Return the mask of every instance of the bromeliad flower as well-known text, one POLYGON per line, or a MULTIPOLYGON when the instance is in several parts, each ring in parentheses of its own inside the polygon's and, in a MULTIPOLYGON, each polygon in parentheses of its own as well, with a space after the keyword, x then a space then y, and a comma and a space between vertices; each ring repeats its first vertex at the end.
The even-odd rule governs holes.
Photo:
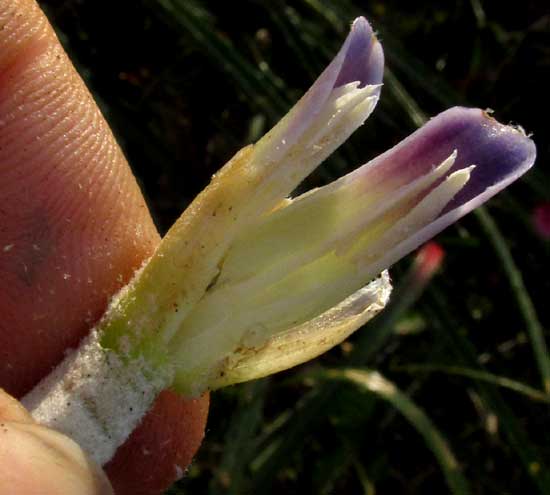
POLYGON ((515 180, 533 164, 536 148, 521 130, 501 125, 480 109, 455 108, 442 113, 394 148, 333 183, 292 199, 287 198, 300 182, 366 120, 379 99, 383 70, 383 51, 365 18, 358 18, 338 55, 294 108, 260 142, 242 149, 213 179, 166 235, 156 253, 116 298, 91 336, 24 400, 36 419, 74 437, 100 464, 108 461, 145 413, 159 391, 168 386, 187 396, 262 376, 299 364, 338 344, 385 306, 391 290, 386 268, 515 180))

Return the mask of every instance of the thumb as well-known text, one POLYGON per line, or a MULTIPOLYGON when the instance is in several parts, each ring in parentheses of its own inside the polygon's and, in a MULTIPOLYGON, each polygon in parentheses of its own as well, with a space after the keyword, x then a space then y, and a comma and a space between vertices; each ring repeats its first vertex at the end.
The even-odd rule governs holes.
POLYGON ((13 493, 51 495, 70 495, 78 493, 80 495, 107 495, 113 493, 105 475, 98 466, 89 461, 75 442, 61 434, 35 424, 30 416, 20 404, 0 389, 0 434, 2 434, 2 442, 0 446, 0 494, 13 493))
MULTIPOLYGON (((67 348, 75 346, 102 314, 112 294, 128 281, 134 271, 154 250, 159 239, 141 194, 122 154, 94 102, 68 60, 48 22, 33 0, 0 0, 0 316, 0 385, 16 396, 24 394, 58 362, 67 348)), ((161 451, 160 443, 172 438, 176 445, 157 464, 155 473, 145 473, 151 482, 142 484, 142 491, 133 493, 157 493, 173 480, 176 473, 174 466, 188 463, 202 438, 207 409, 206 399, 186 402, 165 392, 154 405, 154 412, 164 418, 162 422, 144 421, 137 439, 134 434, 115 457, 108 472, 118 493, 130 493, 117 467, 122 464, 127 473, 134 468, 138 480, 145 477, 142 468, 143 442, 151 455, 161 451)))

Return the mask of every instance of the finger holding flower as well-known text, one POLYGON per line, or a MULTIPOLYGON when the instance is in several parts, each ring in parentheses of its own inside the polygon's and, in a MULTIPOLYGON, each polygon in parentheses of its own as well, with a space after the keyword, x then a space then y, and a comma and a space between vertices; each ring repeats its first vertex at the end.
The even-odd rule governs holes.
MULTIPOLYGON (((166 424, 151 427, 158 444, 158 432, 182 439, 166 460, 167 465, 185 451, 184 458, 168 467, 155 487, 177 476, 200 440, 205 413, 204 400, 183 400, 226 385, 260 377, 299 364, 336 345, 382 309, 392 289, 386 268, 520 176, 534 163, 535 147, 521 130, 501 125, 481 110, 457 108, 442 113, 400 144, 334 183, 289 200, 290 192, 370 115, 380 96, 383 68, 383 51, 366 19, 357 18, 340 52, 297 105, 262 140, 240 151, 213 179, 170 230, 151 258, 116 296, 88 338, 23 400, 37 421, 71 435, 99 465, 116 466, 110 476, 125 490, 137 476, 120 457, 121 451, 134 467, 149 464, 140 457, 143 428, 148 429, 148 418, 161 417, 156 408, 169 411, 166 424), (192 423, 191 446, 176 433, 192 423), (141 440, 125 450, 136 436, 141 440)), ((56 304, 63 305, 73 297, 94 309, 71 307, 75 315, 85 310, 97 319, 107 299, 153 250, 157 238, 138 191, 111 136, 78 79, 59 92, 61 120, 44 129, 39 111, 14 116, 12 127, 28 134, 7 133, 9 145, 15 143, 22 166, 45 171, 59 191, 89 206, 87 216, 78 209, 52 241, 56 249, 41 261, 43 270, 51 269, 56 304), (82 125, 68 123, 68 143, 59 144, 57 132, 65 131, 63 110, 82 125), (90 105, 83 124, 69 89, 90 105), (78 171, 87 167, 99 180, 82 183, 78 171), (29 136, 41 142, 29 151, 19 141, 29 136), (98 236, 96 226, 109 227, 110 237, 98 236), (85 253, 73 251, 75 244, 89 248, 85 253), (74 264, 75 259, 86 267, 82 274, 74 264), (58 163, 69 151, 72 158, 58 163), (98 162, 95 152, 106 159, 98 162), (119 215, 122 210, 135 216, 119 215)), ((57 63, 60 48, 41 20, 37 46, 45 40, 45 60, 38 48, 29 51, 31 76, 16 72, 22 94, 41 94, 31 74, 48 66, 59 82, 65 81, 66 61, 57 63)), ((37 200, 9 213, 13 231, 6 244, 13 268, 39 244, 30 239, 41 229, 21 221, 21 214, 52 197, 37 187, 37 200)), ((67 342, 53 337, 49 362, 58 360, 67 342)), ((74 342, 84 335, 88 327, 76 325, 69 338, 74 342)), ((12 353, 19 365, 21 369, 25 353, 12 353)), ((19 280, 29 277, 27 263, 19 280)), ((39 16, 28 2, 21 5, 39 16)), ((38 361, 39 371, 49 361, 38 361)), ((28 342, 35 336, 31 326, 28 342)), ((43 100, 35 100, 38 111, 43 100)))
POLYGON ((169 387, 188 398, 230 384, 257 378, 302 363, 339 343, 384 307, 392 289, 385 269, 519 177, 533 164, 536 153, 533 142, 519 129, 502 125, 481 109, 453 108, 437 116, 397 146, 331 184, 289 200, 288 195, 370 115, 379 98, 383 64, 383 51, 366 19, 358 17, 338 54, 299 102, 260 142, 243 148, 218 173, 172 227, 152 257, 117 296, 86 342, 24 400, 37 419, 74 437, 101 464, 107 462, 148 409, 159 391, 169 387))

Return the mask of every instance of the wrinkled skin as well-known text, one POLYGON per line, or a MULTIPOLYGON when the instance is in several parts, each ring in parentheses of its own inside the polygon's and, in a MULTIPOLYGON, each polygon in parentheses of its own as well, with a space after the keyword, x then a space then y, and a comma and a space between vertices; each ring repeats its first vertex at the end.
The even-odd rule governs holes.
MULTIPOLYGON (((75 346, 103 313, 110 298, 153 251, 159 239, 142 196, 127 164, 106 123, 60 45, 48 22, 33 0, 0 0, 0 316, 0 387, 15 397, 21 397, 59 362, 67 348, 75 346)), ((76 444, 60 434, 36 425, 20 405, 3 392, 0 399, 0 494, 23 493, 30 495, 111 493, 103 472, 89 462, 76 444)), ((104 469, 116 494, 149 495, 161 493, 185 469, 202 440, 208 408, 208 397, 185 400, 168 391, 158 397, 153 409, 104 469)))

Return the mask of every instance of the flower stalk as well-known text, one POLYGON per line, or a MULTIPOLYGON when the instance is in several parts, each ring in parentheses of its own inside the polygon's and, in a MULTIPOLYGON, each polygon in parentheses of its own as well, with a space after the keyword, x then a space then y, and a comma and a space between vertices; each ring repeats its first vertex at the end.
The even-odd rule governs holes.
POLYGON ((289 200, 289 196, 299 183, 357 129, 373 111, 380 94, 383 70, 383 51, 365 18, 358 18, 337 56, 303 97, 277 125, 257 143, 243 148, 226 164, 168 232, 153 257, 137 272, 130 284, 117 295, 89 338, 23 400, 37 420, 72 435, 100 464, 106 463, 140 420, 161 390, 168 387, 188 396, 259 377, 300 364, 337 345, 381 310, 390 298, 391 286, 386 268, 520 176, 534 163, 535 145, 521 131, 500 124, 480 110, 456 108, 439 115, 396 147, 333 183, 289 200))

